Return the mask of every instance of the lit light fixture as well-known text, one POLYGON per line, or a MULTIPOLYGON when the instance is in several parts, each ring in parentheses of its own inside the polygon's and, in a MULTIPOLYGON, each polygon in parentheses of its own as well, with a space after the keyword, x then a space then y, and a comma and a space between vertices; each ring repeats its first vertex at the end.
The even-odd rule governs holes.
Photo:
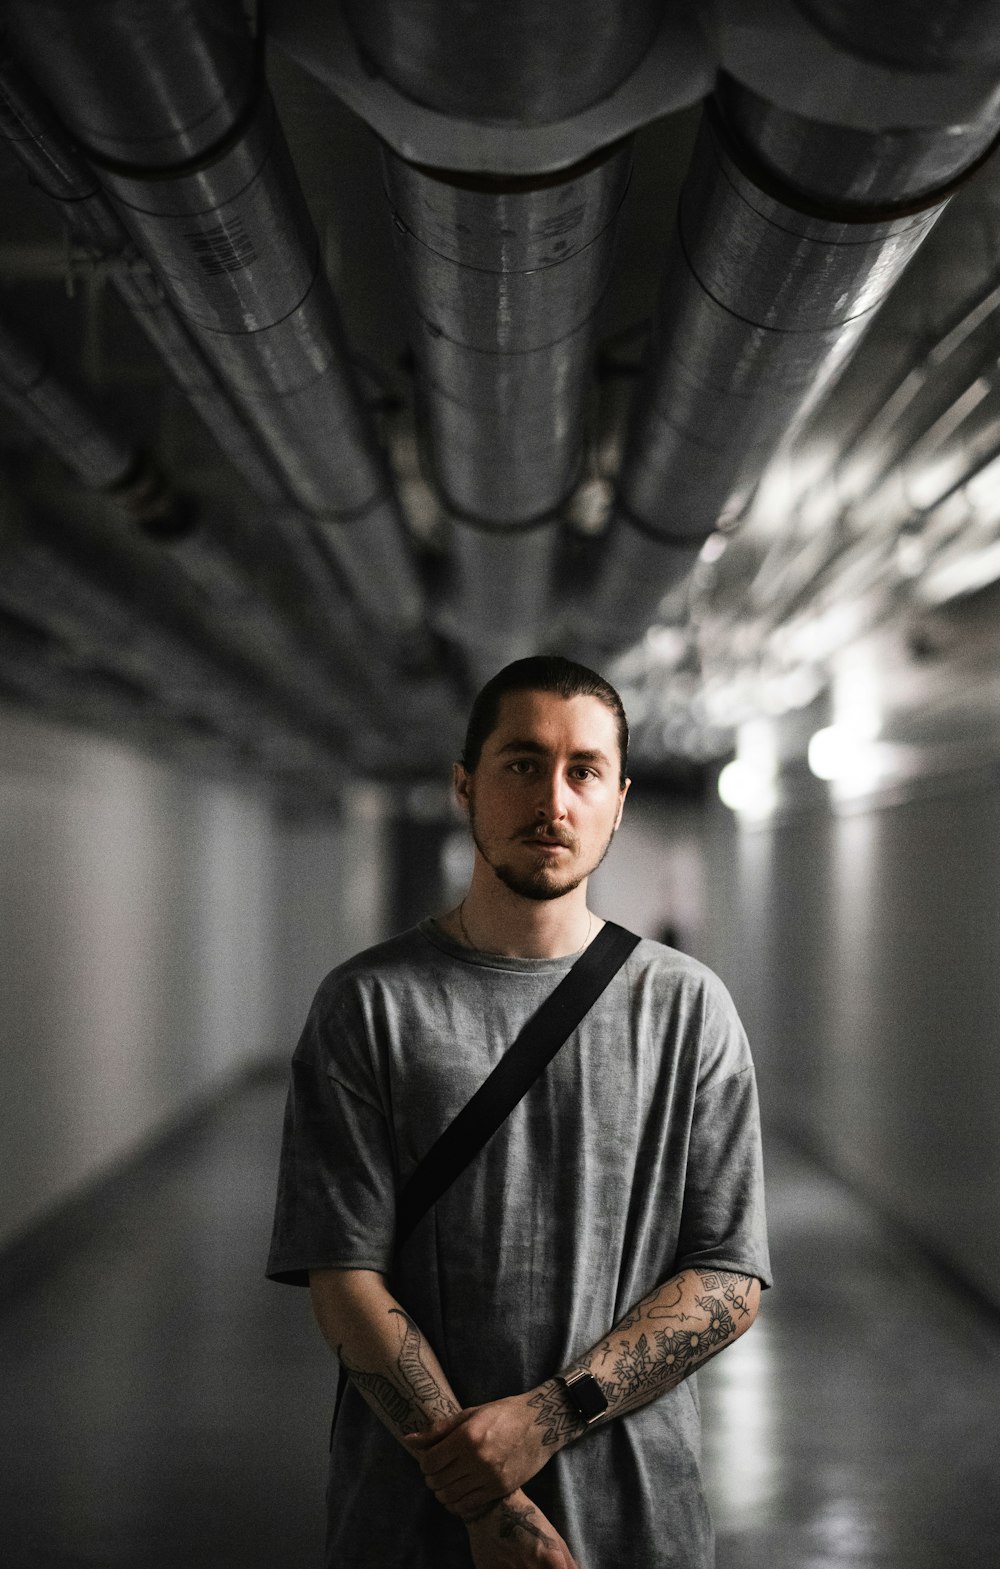
POLYGON ((858 739, 842 726, 832 725, 819 729, 809 740, 807 753, 808 765, 814 776, 825 781, 831 781, 845 772, 858 748, 858 739))
POLYGON ((722 533, 717 532, 708 536, 701 548, 698 558, 703 562, 710 564, 718 560, 727 548, 728 540, 722 533))
POLYGON ((1000 540, 996 540, 981 549, 965 551, 931 570, 921 581, 918 591, 920 600, 929 605, 939 605, 987 586, 1000 578, 1000 540))
POLYGON ((721 770, 717 786, 720 798, 727 807, 747 819, 758 820, 768 817, 777 806, 777 757, 774 726, 763 720, 752 720, 741 725, 737 733, 737 757, 721 770))
POLYGON ((896 771, 898 748, 862 735, 841 723, 817 730, 808 743, 807 757, 810 770, 814 776, 831 784, 834 798, 847 801, 868 794, 896 771))

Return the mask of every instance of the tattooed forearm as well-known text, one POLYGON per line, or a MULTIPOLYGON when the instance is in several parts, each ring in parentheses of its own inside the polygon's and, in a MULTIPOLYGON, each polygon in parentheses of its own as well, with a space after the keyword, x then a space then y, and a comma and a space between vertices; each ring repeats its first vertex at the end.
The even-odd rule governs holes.
POLYGON ((422 1355, 423 1339, 415 1323, 401 1308, 391 1308, 390 1313, 403 1321, 405 1328, 397 1363, 400 1374, 418 1404, 431 1418, 456 1414, 459 1408, 456 1402, 442 1390, 440 1385, 424 1361, 422 1355))
POLYGON ((345 1356, 343 1345, 338 1345, 337 1354, 346 1373, 376 1411, 399 1434, 424 1431, 438 1418, 458 1413, 460 1409, 451 1392, 442 1386, 425 1360, 424 1353, 425 1342, 416 1324, 400 1307, 390 1307, 387 1312, 394 1323, 398 1322, 401 1337, 393 1369, 384 1371, 356 1366, 345 1356))
MULTIPOLYGON (((608 1401, 608 1412, 598 1420, 603 1422, 639 1407, 676 1386, 750 1327, 758 1307, 760 1284, 754 1277, 731 1272, 691 1268, 668 1280, 632 1308, 607 1336, 571 1365, 594 1375, 608 1401)), ((587 1428, 571 1407, 560 1382, 553 1380, 541 1386, 528 1403, 536 1409, 535 1424, 542 1429, 541 1443, 547 1447, 560 1447, 587 1428)))
POLYGON ((466 1525, 473 1525, 489 1518, 491 1527, 501 1539, 514 1539, 520 1536, 533 1538, 546 1545, 552 1545, 553 1539, 544 1529, 541 1522, 545 1519, 523 1494, 517 1493, 494 1501, 478 1514, 466 1519, 466 1525))
POLYGON ((546 1447, 560 1446, 579 1433, 585 1425, 577 1413, 568 1405, 563 1387, 553 1378, 544 1384, 528 1399, 527 1405, 536 1412, 534 1424, 542 1429, 541 1442, 546 1447))
POLYGON ((338 1357, 345 1372, 360 1391, 366 1395, 391 1426, 400 1433, 421 1430, 430 1425, 429 1420, 385 1375, 353 1366, 345 1357, 342 1347, 338 1347, 338 1357))
POLYGON ((551 1544, 552 1539, 538 1524, 538 1513, 530 1504, 518 1505, 514 1504, 507 1499, 502 1499, 496 1507, 499 1536, 503 1539, 512 1539, 522 1536, 531 1537, 547 1545, 551 1544))

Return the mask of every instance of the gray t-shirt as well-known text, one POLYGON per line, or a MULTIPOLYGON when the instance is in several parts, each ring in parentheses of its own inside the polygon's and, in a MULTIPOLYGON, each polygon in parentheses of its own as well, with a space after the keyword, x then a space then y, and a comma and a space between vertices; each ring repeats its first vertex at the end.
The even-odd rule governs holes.
MULTIPOLYGON (((709 1266, 769 1278, 756 1089, 747 1041, 728 993, 712 972, 685 955, 645 939, 496 1135, 429 1212, 394 1258, 394 1197, 424 1154, 469 1099, 574 960, 506 959, 469 950, 428 921, 339 965, 321 985, 293 1059, 268 1276, 307 1285, 309 1268, 337 1266, 380 1270, 435 1350, 461 1404, 471 1405, 526 1391, 599 1341, 639 1298, 686 1265, 709 1266)), ((556 1455, 525 1488, 562 1533, 584 1569, 705 1569, 712 1561, 712 1532, 700 1485, 697 1394, 694 1377, 648 1405, 591 1431, 556 1455)), ((337 1423, 331 1459, 328 1569, 470 1569, 466 1531, 433 1499, 415 1463, 349 1385, 337 1423)))

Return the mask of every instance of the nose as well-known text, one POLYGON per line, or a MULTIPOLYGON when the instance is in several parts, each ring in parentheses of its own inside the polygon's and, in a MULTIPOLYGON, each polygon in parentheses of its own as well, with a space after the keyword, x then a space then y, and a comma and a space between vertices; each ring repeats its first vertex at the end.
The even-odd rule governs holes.
POLYGON ((554 769, 542 778, 536 806, 536 816, 539 820, 550 821, 558 821, 566 816, 567 808, 567 791, 566 782, 558 769, 554 769))

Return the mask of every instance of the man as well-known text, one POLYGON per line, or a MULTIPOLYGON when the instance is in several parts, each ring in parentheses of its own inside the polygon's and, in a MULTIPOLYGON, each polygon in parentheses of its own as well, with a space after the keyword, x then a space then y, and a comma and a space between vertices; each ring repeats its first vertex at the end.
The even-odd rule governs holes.
POLYGON ((595 673, 559 657, 536 657, 507 666, 476 698, 454 787, 475 841, 472 884, 457 908, 341 964, 322 984, 293 1060, 269 1276, 310 1286, 317 1322, 350 1378, 333 1433, 329 1495, 328 1569, 707 1569, 713 1542, 698 1472, 699 1424, 692 1372, 752 1324, 768 1269, 754 1076, 745 1037, 724 987, 703 965, 644 939, 514 1111, 398 1250, 393 1243, 395 1194, 604 923, 587 909, 587 883, 620 824, 627 791, 627 723, 618 693, 595 673))

